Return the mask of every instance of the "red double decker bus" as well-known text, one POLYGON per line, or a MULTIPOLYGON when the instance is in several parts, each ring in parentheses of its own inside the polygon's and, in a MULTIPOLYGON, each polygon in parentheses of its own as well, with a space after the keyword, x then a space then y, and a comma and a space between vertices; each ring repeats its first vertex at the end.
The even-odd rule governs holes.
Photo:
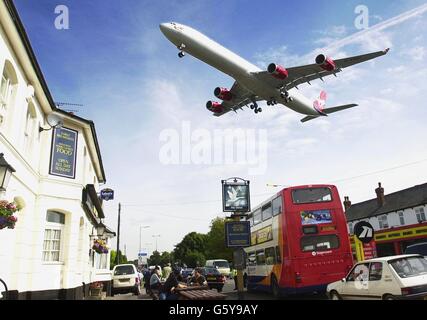
POLYGON ((251 224, 251 247, 245 248, 247 256, 247 264, 244 275, 246 280, 248 290, 259 290, 272 292, 274 296, 320 292, 326 292, 326 286, 330 283, 344 278, 353 264, 353 259, 345 216, 337 188, 332 185, 307 185, 284 189, 254 209, 247 217, 251 224))

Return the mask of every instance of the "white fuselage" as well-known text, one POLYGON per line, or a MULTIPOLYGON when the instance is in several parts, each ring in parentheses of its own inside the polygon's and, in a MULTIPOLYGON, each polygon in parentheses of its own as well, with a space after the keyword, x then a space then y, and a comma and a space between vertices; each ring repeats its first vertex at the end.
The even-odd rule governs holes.
POLYGON ((318 116, 320 114, 313 108, 313 102, 295 90, 289 90, 290 95, 294 101, 287 102, 281 97, 279 89, 270 86, 264 82, 257 79, 252 73, 262 71, 261 69, 219 44, 193 28, 181 24, 173 23, 164 23, 159 26, 164 35, 176 46, 181 50, 191 55, 230 76, 256 96, 260 97, 265 100, 269 100, 273 99, 282 104, 299 113, 318 116))

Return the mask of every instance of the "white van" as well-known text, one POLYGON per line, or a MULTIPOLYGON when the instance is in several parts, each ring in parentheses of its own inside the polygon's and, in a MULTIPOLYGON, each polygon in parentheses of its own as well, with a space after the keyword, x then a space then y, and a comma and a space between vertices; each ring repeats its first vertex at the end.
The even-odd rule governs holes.
POLYGON ((205 264, 205 267, 210 267, 217 268, 220 273, 224 276, 228 278, 229 277, 231 277, 231 272, 229 262, 226 260, 220 259, 216 259, 214 260, 207 260, 205 264))

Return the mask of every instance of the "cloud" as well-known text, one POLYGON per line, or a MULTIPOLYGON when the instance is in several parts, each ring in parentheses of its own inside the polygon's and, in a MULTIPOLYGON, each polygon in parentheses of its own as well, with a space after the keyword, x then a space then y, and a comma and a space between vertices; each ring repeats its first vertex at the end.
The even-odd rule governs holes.
POLYGON ((425 47, 421 46, 417 46, 410 48, 403 52, 403 55, 407 56, 413 60, 416 61, 423 61, 427 53, 427 49, 425 47))

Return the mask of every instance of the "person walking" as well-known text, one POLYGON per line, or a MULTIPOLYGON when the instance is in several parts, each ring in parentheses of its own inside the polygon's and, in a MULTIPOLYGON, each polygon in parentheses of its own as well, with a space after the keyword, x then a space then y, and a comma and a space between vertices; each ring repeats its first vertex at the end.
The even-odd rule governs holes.
POLYGON ((167 263, 167 264, 164 268, 163 267, 162 278, 166 280, 166 278, 167 280, 172 271, 171 264, 172 263, 167 263))

